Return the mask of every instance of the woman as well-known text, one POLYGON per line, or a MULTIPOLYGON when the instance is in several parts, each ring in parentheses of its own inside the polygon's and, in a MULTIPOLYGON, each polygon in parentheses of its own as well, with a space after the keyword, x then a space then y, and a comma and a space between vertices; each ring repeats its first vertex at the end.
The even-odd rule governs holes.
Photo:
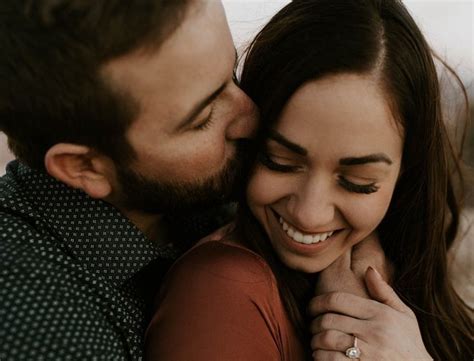
POLYGON ((471 360, 473 353, 473 327, 467 307, 455 293, 447 276, 446 253, 456 234, 458 210, 450 177, 450 163, 455 162, 442 120, 437 77, 429 47, 402 3, 396 0, 299 0, 287 5, 262 30, 251 45, 242 74, 242 86, 261 109, 261 128, 256 142, 259 146, 257 160, 248 182, 246 199, 242 201, 236 226, 224 236, 215 235, 201 241, 174 265, 158 302, 159 306, 148 331, 147 352, 149 358, 163 360, 301 360, 312 357, 317 360, 343 360, 351 357, 366 360, 471 360), (344 256, 348 250, 376 230, 387 256, 394 264, 393 287, 400 297, 371 268, 367 271, 366 284, 372 300, 350 295, 334 297, 323 295, 311 301, 310 310, 316 318, 310 325, 305 311, 318 273, 344 256))

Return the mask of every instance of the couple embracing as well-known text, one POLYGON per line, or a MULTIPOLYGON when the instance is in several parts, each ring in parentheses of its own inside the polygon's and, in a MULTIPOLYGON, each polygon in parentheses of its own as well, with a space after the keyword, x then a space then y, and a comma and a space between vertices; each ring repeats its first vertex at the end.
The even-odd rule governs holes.
POLYGON ((452 165, 457 164, 442 117, 437 76, 430 48, 402 2, 395 0, 295 0, 278 12, 250 44, 240 78, 235 76, 236 56, 221 2, 200 0, 120 2, 6 0, 0 4, 3 27, 1 41, 6 55, 1 61, 0 129, 6 133, 16 158, 0 181, 1 312, 0 359, 112 359, 193 360, 470 360, 473 355, 472 310, 455 294, 447 274, 447 252, 456 235, 459 208, 452 177, 452 165), (238 210, 232 222, 183 251, 176 239, 179 229, 167 226, 166 218, 203 211, 233 199, 238 200, 238 210))

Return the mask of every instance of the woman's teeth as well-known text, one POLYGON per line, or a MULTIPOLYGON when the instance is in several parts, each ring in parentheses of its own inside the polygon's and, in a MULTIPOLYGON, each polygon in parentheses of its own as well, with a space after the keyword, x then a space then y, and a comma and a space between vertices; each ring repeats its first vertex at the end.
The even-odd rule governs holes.
POLYGON ((283 230, 287 233, 287 235, 295 241, 299 243, 308 244, 313 244, 324 241, 333 235, 334 231, 324 233, 310 234, 304 234, 298 231, 297 231, 285 222, 281 216, 279 219, 279 221, 282 226, 283 230))

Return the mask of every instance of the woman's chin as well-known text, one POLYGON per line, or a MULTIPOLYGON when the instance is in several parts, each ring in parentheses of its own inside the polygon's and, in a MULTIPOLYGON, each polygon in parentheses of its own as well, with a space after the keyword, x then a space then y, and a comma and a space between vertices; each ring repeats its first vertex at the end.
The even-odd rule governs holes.
POLYGON ((279 255, 281 262, 291 269, 299 272, 311 274, 320 272, 329 266, 335 259, 331 259, 319 260, 313 258, 311 259, 302 259, 299 257, 295 257, 292 255, 288 257, 282 257, 279 255))

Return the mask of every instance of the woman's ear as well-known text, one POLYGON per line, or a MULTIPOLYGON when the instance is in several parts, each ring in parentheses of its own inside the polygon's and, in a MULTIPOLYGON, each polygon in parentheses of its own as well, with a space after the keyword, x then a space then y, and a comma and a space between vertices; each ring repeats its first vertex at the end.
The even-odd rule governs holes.
POLYGON ((108 197, 112 191, 112 176, 111 167, 112 161, 107 157, 86 146, 66 143, 58 143, 51 147, 47 152, 44 159, 47 172, 56 179, 74 188, 80 189, 93 198, 102 199, 108 197))

